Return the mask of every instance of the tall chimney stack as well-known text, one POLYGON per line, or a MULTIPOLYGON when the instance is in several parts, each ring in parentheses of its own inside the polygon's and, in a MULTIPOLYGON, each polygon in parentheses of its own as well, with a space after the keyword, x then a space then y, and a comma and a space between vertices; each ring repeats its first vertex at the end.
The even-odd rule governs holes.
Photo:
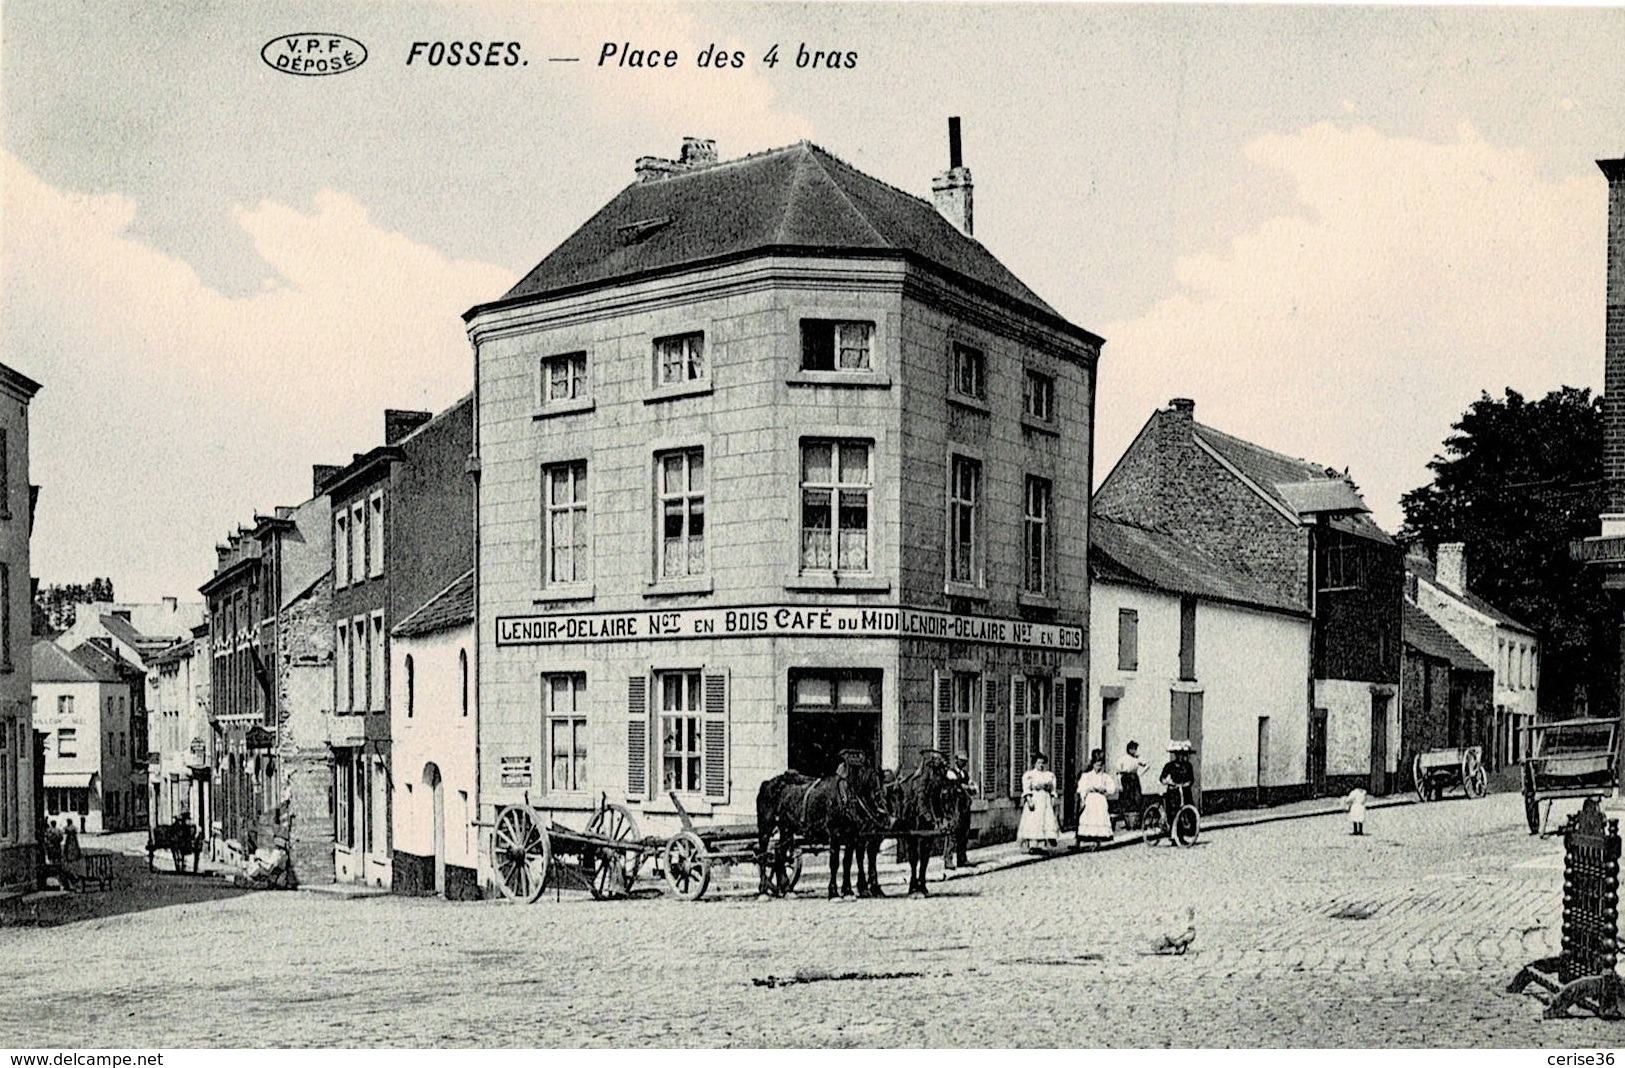
POLYGON ((933 200, 938 211, 966 236, 973 236, 973 188, 971 172, 963 164, 960 117, 949 117, 950 168, 933 179, 933 200))
POLYGON ((1604 409, 1604 471, 1606 490, 1606 512, 1603 519, 1603 535, 1625 534, 1625 158, 1597 161, 1609 184, 1606 302, 1604 409))

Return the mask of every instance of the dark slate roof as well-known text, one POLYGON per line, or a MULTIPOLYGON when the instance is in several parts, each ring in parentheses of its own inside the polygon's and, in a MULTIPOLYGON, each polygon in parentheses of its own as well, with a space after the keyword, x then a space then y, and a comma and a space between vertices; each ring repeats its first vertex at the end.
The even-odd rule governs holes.
POLYGON ((1458 592, 1447 587, 1438 580, 1433 562, 1413 556, 1407 556, 1405 562, 1406 568, 1445 596, 1449 597, 1490 618, 1500 625, 1534 636, 1536 630, 1503 612, 1469 590, 1458 592))
POLYGON ((416 637, 471 623, 474 615, 474 570, 470 569, 446 588, 410 614, 394 628, 393 634, 398 637, 416 637))
MULTIPOLYGON (((1370 517, 1366 506, 1345 475, 1333 469, 1267 449, 1200 423, 1192 423, 1195 436, 1256 485, 1274 503, 1300 517, 1314 511, 1325 510, 1322 505, 1335 505, 1332 510, 1347 513, 1334 516, 1330 521, 1332 527, 1389 544, 1393 541, 1370 517), (1326 490, 1312 493, 1307 483, 1327 483, 1326 490)), ((1164 412, 1162 417, 1177 417, 1164 412)))
MULTIPOLYGON (((497 306, 753 255, 863 255, 908 258, 923 262, 1096 343, 1101 339, 1071 324, 1015 276, 979 242, 962 234, 926 201, 862 173, 816 145, 806 142, 627 186, 496 302, 497 306)), ((489 306, 471 309, 468 318, 489 306)))
POLYGON ((1491 673, 1491 668, 1471 653, 1418 606, 1407 600, 1403 606, 1402 626, 1404 643, 1425 654, 1449 662, 1454 669, 1465 671, 1491 673))
POLYGON ((145 635, 136 630, 130 622, 118 616, 110 615, 100 615, 99 620, 100 624, 109 634, 145 655, 150 652, 159 651, 169 646, 172 640, 166 637, 145 635))
POLYGON ((97 682, 117 683, 122 681, 121 676, 107 660, 87 645, 68 651, 47 638, 33 642, 31 651, 32 677, 35 682, 68 683, 97 682))
POLYGON ((147 657, 146 661, 149 666, 154 666, 187 659, 192 655, 194 648, 194 642, 191 638, 175 643, 162 650, 147 657))
POLYGON ((1091 521, 1091 572, 1094 579, 1144 585, 1170 592, 1300 614, 1301 609, 1238 566, 1225 563, 1171 533, 1120 520, 1095 515, 1091 521))

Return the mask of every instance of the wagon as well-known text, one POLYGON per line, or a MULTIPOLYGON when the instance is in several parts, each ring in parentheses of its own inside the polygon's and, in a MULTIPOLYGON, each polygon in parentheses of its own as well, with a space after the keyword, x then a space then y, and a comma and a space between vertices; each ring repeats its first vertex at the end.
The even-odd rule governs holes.
POLYGON ((1434 749, 1418 753, 1413 759, 1413 772, 1414 788, 1419 800, 1423 802, 1439 800, 1446 789, 1461 789, 1465 797, 1482 798, 1487 793, 1487 775, 1479 746, 1434 749))
POLYGON ((1553 800, 1564 798, 1600 798, 1609 794, 1619 785, 1618 742, 1619 719, 1574 719, 1539 723, 1523 728, 1527 742, 1523 770, 1523 795, 1526 820, 1530 833, 1544 835, 1553 800), (1539 808, 1542 801, 1547 802, 1544 812, 1539 808))
MULTIPOLYGON (((527 803, 503 807, 493 828, 492 853, 494 874, 503 896, 528 902, 538 901, 547 887, 587 890, 597 899, 626 896, 648 866, 677 897, 695 901, 704 895, 716 869, 742 863, 757 863, 757 828, 747 825, 697 828, 674 793, 671 798, 683 828, 668 838, 641 835, 634 815, 624 806, 601 797, 599 807, 582 831, 552 821, 527 803)), ((781 896, 794 888, 802 868, 804 847, 796 850, 777 891, 781 896)))

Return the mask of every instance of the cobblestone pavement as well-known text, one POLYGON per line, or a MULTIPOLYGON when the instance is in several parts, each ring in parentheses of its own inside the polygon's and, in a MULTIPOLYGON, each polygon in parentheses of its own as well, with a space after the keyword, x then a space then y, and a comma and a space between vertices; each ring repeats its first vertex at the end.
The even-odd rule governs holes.
POLYGON ((1135 848, 1069 858, 944 884, 928 901, 641 900, 601 903, 571 895, 530 906, 391 898, 339 900, 312 894, 256 894, 35 930, 4 931, 0 947, 0 1036, 33 1046, 350 1045, 1403 1045, 1589 1047, 1622 1043, 1625 1025, 1586 1020, 1541 1022, 1535 999, 1502 993, 1518 966, 1557 950, 1562 844, 1525 834, 1517 796, 1374 811, 1365 838, 1351 838, 1335 816, 1223 831, 1190 850, 1135 848), (1185 957, 1146 952, 1168 913, 1194 905, 1199 936, 1185 957), (757 985, 769 976, 802 980, 788 985, 757 985))

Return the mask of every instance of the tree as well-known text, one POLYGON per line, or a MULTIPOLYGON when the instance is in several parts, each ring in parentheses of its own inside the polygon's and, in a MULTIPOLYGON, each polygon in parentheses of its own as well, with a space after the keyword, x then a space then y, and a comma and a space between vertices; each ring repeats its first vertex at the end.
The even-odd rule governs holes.
POLYGON ((116 600, 112 579, 99 576, 87 584, 78 583, 42 585, 38 587, 34 600, 32 624, 34 637, 54 638, 75 623, 77 605, 89 603, 107 603, 116 600))
POLYGON ((1501 400, 1484 393, 1470 405, 1444 443, 1445 453, 1430 462, 1434 482, 1404 494, 1401 540, 1431 546, 1451 542, 1465 543, 1472 591, 1536 631, 1541 641, 1539 706, 1543 713, 1565 716, 1574 711, 1577 693, 1584 692, 1592 714, 1611 714, 1616 705, 1614 678, 1617 642, 1612 611, 1596 571, 1570 558, 1569 543, 1598 532, 1598 516, 1604 509, 1602 408, 1589 390, 1563 386, 1532 403, 1510 388, 1501 400))

